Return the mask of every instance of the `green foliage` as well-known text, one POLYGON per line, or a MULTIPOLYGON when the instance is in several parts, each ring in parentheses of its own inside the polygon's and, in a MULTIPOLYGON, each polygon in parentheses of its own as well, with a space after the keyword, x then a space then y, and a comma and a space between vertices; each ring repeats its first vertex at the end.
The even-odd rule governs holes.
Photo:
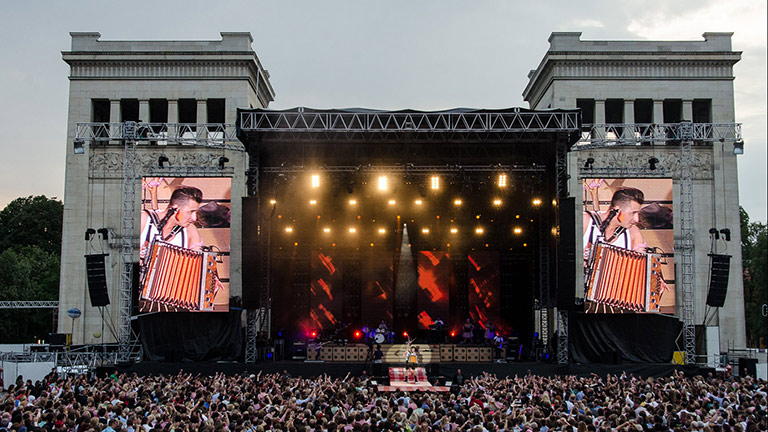
MULTIPOLYGON (((10 248, 0 253, 0 299, 17 301, 26 300, 56 300, 58 296, 60 260, 59 255, 48 252, 37 246, 25 246, 19 249, 10 248)), ((38 338, 45 338, 52 329, 53 311, 38 309, 18 309, 14 310, 0 310, 0 343, 12 343, 31 342, 38 338)))
POLYGON ((742 260, 744 272, 744 297, 746 328, 748 345, 754 347, 764 347, 768 340, 768 318, 762 315, 763 305, 768 304, 768 229, 765 224, 758 222, 750 222, 748 214, 741 207, 740 211, 742 242, 742 260))
POLYGON ((30 196, 25 198, 18 198, 8 204, 0 213, 0 251, 12 248, 19 248, 29 245, 37 246, 45 251, 59 255, 61 247, 63 212, 63 204, 57 200, 50 199, 44 196, 30 196))
MULTIPOLYGON (((58 298, 63 207, 62 202, 42 196, 30 196, 12 201, 0 213, 0 300, 15 301, 54 300, 58 298)), ((8 310, 0 310, 0 343, 28 343, 47 336, 53 329, 53 309, 24 309, 8 310)))

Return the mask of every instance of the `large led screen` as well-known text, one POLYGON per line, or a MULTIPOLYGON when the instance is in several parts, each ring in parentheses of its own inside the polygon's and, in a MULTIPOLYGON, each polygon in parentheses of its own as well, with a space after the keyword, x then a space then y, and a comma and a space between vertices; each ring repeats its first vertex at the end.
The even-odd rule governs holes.
POLYGON ((583 183, 583 242, 585 311, 593 313, 625 313, 650 312, 675 313, 674 267, 673 202, 673 183, 671 179, 606 179, 584 178, 583 183))
POLYGON ((139 235, 140 249, 140 265, 139 312, 192 311, 227 311, 229 307, 229 275, 231 178, 157 177, 142 178, 141 227, 139 235))

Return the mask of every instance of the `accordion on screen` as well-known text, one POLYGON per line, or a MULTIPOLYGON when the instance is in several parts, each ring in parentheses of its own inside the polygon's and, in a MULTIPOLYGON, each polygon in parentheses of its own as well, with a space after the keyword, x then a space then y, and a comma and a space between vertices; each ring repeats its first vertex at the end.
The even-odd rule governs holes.
POLYGON ((214 295, 218 276, 217 273, 215 253, 201 252, 173 245, 156 239, 149 248, 142 276, 142 287, 139 299, 165 306, 166 310, 180 309, 201 311, 206 310, 213 310, 214 295))
POLYGON ((615 312, 617 308, 628 311, 645 312, 658 312, 661 295, 661 285, 662 279, 660 255, 638 252, 610 245, 599 241, 595 246, 591 262, 592 267, 588 274, 586 299, 604 306, 604 312, 615 312))

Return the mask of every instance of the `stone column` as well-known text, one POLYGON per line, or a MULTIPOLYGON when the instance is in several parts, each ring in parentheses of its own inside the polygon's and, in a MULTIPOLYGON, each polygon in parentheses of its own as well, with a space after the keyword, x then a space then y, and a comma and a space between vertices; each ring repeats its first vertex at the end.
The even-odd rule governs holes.
POLYGON ((692 121, 693 119, 693 115, 692 100, 683 100, 682 105, 682 115, 681 119, 685 121, 692 121))
MULTIPOLYGON (((203 124, 208 123, 207 112, 207 100, 203 99, 204 100, 197 100, 197 124, 203 124)), ((199 137, 203 138, 207 137, 207 129, 201 127, 197 134, 199 137)))
MULTIPOLYGON (((623 119, 623 123, 628 125, 632 125, 636 123, 635 119, 634 106, 634 100, 629 100, 625 99, 624 102, 623 119)), ((625 127, 623 130, 623 134, 626 139, 633 139, 635 136, 635 127, 625 127)))
MULTIPOLYGON (((663 114, 663 100, 653 100, 653 122, 655 125, 662 124, 664 119, 663 114)), ((663 138, 664 136, 663 130, 658 130, 654 131, 654 138, 658 135, 663 138)), ((658 142, 655 144, 659 144, 658 142)))
MULTIPOLYGON (((169 125, 174 125, 178 124, 178 100, 172 99, 168 99, 168 116, 167 121, 169 125)), ((175 136, 178 135, 178 128, 175 126, 169 126, 165 132, 166 134, 175 136)), ((167 141, 158 141, 158 144, 162 145, 167 144, 167 141)))
POLYGON ((149 100, 139 100, 139 121, 142 122, 149 122, 150 120, 149 104, 149 100))
MULTIPOLYGON (((120 100, 118 99, 116 100, 110 100, 110 123, 121 123, 121 113, 120 100)), ((113 126, 110 126, 110 136, 115 136, 118 131, 116 130, 111 130, 113 126)), ((115 126, 118 127, 120 126, 115 126)))
MULTIPOLYGON (((594 125, 599 125, 597 124, 603 125, 606 123, 605 110, 605 100, 595 100, 594 111, 594 125)), ((594 138, 606 138, 606 131, 604 127, 595 127, 592 132, 597 136, 594 138)))

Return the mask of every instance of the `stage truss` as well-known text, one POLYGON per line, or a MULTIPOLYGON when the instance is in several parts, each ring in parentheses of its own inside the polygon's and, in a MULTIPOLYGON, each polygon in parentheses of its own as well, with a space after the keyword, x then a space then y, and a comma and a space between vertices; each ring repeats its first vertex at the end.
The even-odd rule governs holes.
MULTIPOLYGON (((234 124, 196 124, 144 123, 128 121, 120 123, 77 123, 74 141, 82 144, 87 142, 105 145, 123 145, 123 170, 120 245, 121 282, 119 291, 118 344, 117 363, 126 363, 131 361, 131 321, 133 268, 134 254, 136 185, 143 174, 137 162, 136 151, 137 146, 207 148, 225 149, 239 151, 246 150, 236 137, 234 124)), ((207 167, 168 167, 149 170, 151 174, 183 173, 187 175, 213 175, 207 167)), ((233 172, 232 168, 215 170, 215 174, 229 173, 233 172)))
MULTIPOLYGON (((714 142, 742 142, 741 123, 693 123, 685 121, 680 123, 658 124, 600 124, 584 125, 581 140, 572 147, 571 151, 581 151, 593 149, 601 149, 619 146, 647 146, 677 144, 680 148, 680 226, 681 238, 678 246, 681 253, 681 280, 683 331, 686 364, 695 364, 695 322, 694 257, 693 172, 693 146, 700 144, 710 144, 714 142)), ((608 176, 619 176, 626 175, 627 169, 602 168, 599 173, 608 176)), ((645 176, 656 177, 664 174, 655 170, 641 168, 630 172, 645 176)), ((581 169, 581 172, 594 174, 599 172, 581 169)))

